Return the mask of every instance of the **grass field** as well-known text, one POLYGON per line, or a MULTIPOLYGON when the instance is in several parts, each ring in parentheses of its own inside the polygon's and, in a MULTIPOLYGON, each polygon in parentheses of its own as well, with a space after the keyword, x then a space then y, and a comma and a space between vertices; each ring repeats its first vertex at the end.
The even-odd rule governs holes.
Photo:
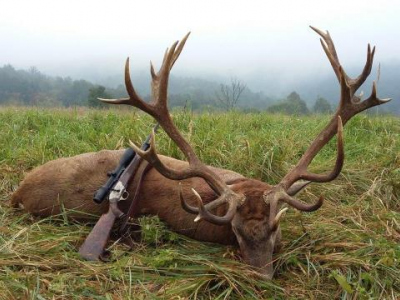
MULTIPOLYGON (((52 159, 103 149, 117 149, 126 146, 129 139, 140 143, 148 133, 153 123, 151 119, 130 109, 114 111, 62 110, 46 110, 7 108, 0 111, 0 299, 203 299, 400 299, 400 119, 392 117, 374 117, 358 116, 347 124, 344 131, 346 159, 342 174, 333 182, 321 185, 312 184, 298 197, 305 201, 315 200, 322 193, 326 199, 324 206, 315 213, 306 214, 290 209, 282 221, 283 247, 276 257, 276 276, 269 282, 256 277, 248 267, 237 260, 237 249, 197 242, 170 232, 165 225, 152 216, 140 219, 143 232, 142 239, 134 251, 128 252, 126 246, 114 243, 110 246, 114 260, 108 263, 94 263, 82 261, 76 251, 90 231, 90 227, 67 220, 68 212, 46 219, 36 219, 26 213, 11 209, 8 204, 9 197, 27 171, 52 159)), ((235 113, 194 115, 177 111, 174 115, 176 123, 190 141, 203 161, 214 166, 234 170, 246 176, 272 183, 278 182, 294 165, 312 140, 328 120, 328 116, 293 117, 263 114, 245 114, 235 113)), ((330 170, 336 158, 334 139, 316 158, 310 169, 319 172, 330 170)), ((157 138, 160 153, 179 158, 183 157, 163 132, 157 138)))

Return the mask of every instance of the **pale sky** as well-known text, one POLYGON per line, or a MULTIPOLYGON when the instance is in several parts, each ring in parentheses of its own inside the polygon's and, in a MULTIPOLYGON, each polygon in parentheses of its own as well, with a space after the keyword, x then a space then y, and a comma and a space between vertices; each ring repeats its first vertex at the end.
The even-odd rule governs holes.
POLYGON ((329 70, 330 66, 323 52, 317 35, 307 26, 312 25, 321 29, 330 31, 343 65, 361 65, 365 62, 367 42, 377 46, 376 61, 400 61, 400 1, 362 1, 358 0, 312 1, 253 1, 249 0, 209 1, 150 0, 134 1, 116 0, 112 1, 74 0, 67 1, 47 0, 0 0, 0 66, 9 63, 18 68, 36 67, 45 73, 64 76, 71 75, 75 78, 82 78, 90 68, 97 76, 106 76, 110 73, 122 72, 125 57, 130 56, 132 69, 147 69, 150 59, 158 66, 166 48, 190 31, 191 35, 173 73, 195 75, 200 72, 224 76, 235 75, 240 77, 253 76, 261 71, 284 76, 289 78, 329 70))

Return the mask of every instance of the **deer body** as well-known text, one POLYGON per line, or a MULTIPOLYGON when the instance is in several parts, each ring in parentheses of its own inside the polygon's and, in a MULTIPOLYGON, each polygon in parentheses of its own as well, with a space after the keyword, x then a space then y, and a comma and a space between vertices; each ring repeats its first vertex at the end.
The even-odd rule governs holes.
MULTIPOLYGON (((152 116, 160 125, 171 139, 185 155, 187 163, 158 155, 156 151, 154 133, 151 139, 150 148, 144 151, 131 143, 132 148, 153 167, 146 176, 142 187, 139 209, 140 213, 155 214, 168 223, 172 229, 199 240, 229 244, 238 243, 244 261, 256 268, 268 278, 272 278, 273 272, 272 254, 280 241, 279 221, 287 208, 281 209, 282 203, 304 212, 317 211, 323 205, 323 197, 311 205, 295 199, 295 195, 311 182, 323 183, 334 180, 340 173, 344 163, 343 125, 355 115, 371 107, 383 104, 392 99, 378 99, 375 81, 369 98, 363 99, 355 94, 371 73, 375 50, 368 45, 366 62, 360 75, 354 79, 348 76, 341 65, 333 42, 329 33, 311 27, 321 38, 321 44, 338 80, 340 88, 340 98, 337 110, 330 121, 307 149, 295 167, 286 174, 278 184, 271 186, 256 180, 247 179, 234 172, 210 167, 201 162, 191 146, 175 125, 168 111, 168 86, 170 71, 181 53, 188 38, 189 34, 184 37, 181 42, 175 42, 165 53, 161 68, 156 73, 152 64, 150 70, 151 76, 152 100, 147 102, 137 94, 131 81, 128 58, 125 67, 125 86, 129 97, 117 99, 98 99, 113 104, 125 104, 133 106, 152 116), (307 170, 314 157, 337 134, 337 156, 335 166, 330 172, 323 174, 315 174, 307 170), (196 214, 195 222, 190 214, 196 214)), ((12 201, 14 205, 21 203, 30 212, 40 215, 58 214, 62 203, 67 208, 91 213, 100 214, 106 210, 105 205, 97 207, 91 200, 93 194, 106 180, 106 173, 114 168, 123 153, 116 151, 101 151, 52 161, 34 170, 23 182, 13 196, 12 201)))
MULTIPOLYGON (((21 206, 27 211, 34 215, 45 217, 61 213, 63 209, 70 210, 69 216, 83 220, 91 215, 100 215, 108 210, 108 203, 97 204, 92 200, 94 192, 107 180, 107 173, 115 168, 123 154, 123 150, 104 150, 99 152, 82 154, 73 157, 54 160, 36 168, 29 173, 12 196, 11 202, 14 207, 21 206)), ((215 242, 223 244, 236 244, 236 239, 230 224, 220 226, 205 222, 193 222, 193 216, 182 209, 179 197, 179 182, 163 177, 156 169, 152 168, 147 173, 140 189, 139 214, 157 215, 175 231, 200 241, 215 242)), ((245 189, 254 194, 257 188, 261 191, 258 198, 262 199, 262 193, 269 185, 256 180, 246 179, 238 173, 232 171, 210 167, 228 183, 237 181, 238 183, 231 186, 236 190, 241 190, 246 193, 245 189)), ((182 189, 189 202, 195 203, 194 195, 190 191, 193 187, 201 196, 205 203, 212 202, 217 196, 202 178, 191 178, 182 181, 182 189)), ((186 162, 164 156, 160 156, 164 164, 177 168, 187 166, 186 162)), ((128 187, 128 191, 131 198, 133 194, 132 187, 128 187)), ((262 210, 258 214, 263 215, 262 210)))

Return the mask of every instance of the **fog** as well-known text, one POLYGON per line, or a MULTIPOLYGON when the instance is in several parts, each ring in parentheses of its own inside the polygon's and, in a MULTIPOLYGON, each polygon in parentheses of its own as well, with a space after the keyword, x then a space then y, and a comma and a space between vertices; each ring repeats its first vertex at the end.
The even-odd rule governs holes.
POLYGON ((197 76, 203 78, 227 78, 234 76, 241 78, 254 90, 261 90, 272 82, 277 94, 285 86, 297 83, 307 78, 317 77, 332 71, 319 42, 319 36, 310 29, 309 24, 330 32, 344 68, 359 68, 365 61, 368 42, 377 46, 376 61, 388 64, 400 61, 399 21, 400 1, 275 1, 178 1, 121 1, 48 1, 44 0, 28 1, 17 0, 1 1, 0 30, 1 43, 0 52, 0 65, 10 64, 17 68, 37 67, 42 72, 50 75, 67 76, 101 82, 121 74, 126 57, 130 56, 132 69, 139 72, 147 71, 150 59, 159 67, 165 48, 191 30, 191 37, 172 73, 177 76, 197 76))

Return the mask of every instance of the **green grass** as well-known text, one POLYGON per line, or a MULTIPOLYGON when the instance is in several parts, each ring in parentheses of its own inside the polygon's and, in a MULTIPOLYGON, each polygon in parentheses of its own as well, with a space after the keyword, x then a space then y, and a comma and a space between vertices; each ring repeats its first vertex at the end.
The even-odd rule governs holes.
MULTIPOLYGON (((399 299, 400 293, 400 120, 393 117, 374 117, 358 116, 345 126, 345 140, 346 160, 342 174, 332 183, 311 185, 298 197, 315 199, 322 193, 326 199, 324 206, 316 213, 306 214, 290 209, 283 220, 283 248, 276 256, 277 273, 273 281, 268 282, 257 277, 248 267, 237 260, 238 254, 235 248, 197 242, 171 232, 155 217, 141 218, 143 239, 131 252, 126 246, 116 243, 110 245, 114 260, 108 263, 93 263, 82 261, 76 251, 91 228, 68 220, 67 213, 45 219, 36 219, 26 213, 11 209, 8 205, 9 198, 26 172, 47 161, 60 157, 71 156, 85 152, 126 147, 129 139, 140 143, 150 131, 153 120, 130 109, 112 111, 16 109, 8 108, 0 111, 0 299, 155 299, 160 298, 237 299, 241 298, 286 299, 399 299)), ((328 120, 328 116, 296 117, 262 114, 242 114, 238 113, 194 115, 176 112, 174 118, 178 126, 189 140, 202 160, 211 165, 233 170, 247 176, 276 184, 295 164, 309 144, 328 120)), ((335 160, 335 142, 333 139, 310 166, 313 171, 322 172, 331 168, 335 160)), ((183 158, 177 147, 169 141, 163 132, 157 135, 158 150, 163 154, 183 158)))

